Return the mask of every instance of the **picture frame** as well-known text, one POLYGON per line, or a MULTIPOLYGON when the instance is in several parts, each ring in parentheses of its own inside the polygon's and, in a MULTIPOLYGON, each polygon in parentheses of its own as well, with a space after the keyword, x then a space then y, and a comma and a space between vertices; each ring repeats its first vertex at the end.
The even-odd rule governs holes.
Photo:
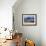
POLYGON ((36 26, 37 24, 37 14, 22 14, 22 26, 36 26))

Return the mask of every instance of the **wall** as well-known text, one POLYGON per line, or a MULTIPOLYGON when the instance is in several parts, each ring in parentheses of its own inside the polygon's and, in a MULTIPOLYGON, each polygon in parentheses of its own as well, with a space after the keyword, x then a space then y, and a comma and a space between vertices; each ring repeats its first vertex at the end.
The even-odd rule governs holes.
POLYGON ((13 4, 17 1, 15 0, 0 0, 0 27, 6 27, 10 29, 12 29, 12 8, 13 4))
POLYGON ((41 3, 41 38, 42 46, 46 46, 46 0, 42 0, 41 3))
POLYGON ((18 32, 22 32, 23 34, 24 39, 27 39, 25 38, 29 39, 34 40, 36 45, 37 46, 41 46, 41 33, 40 35, 41 29, 41 24, 40 26, 41 22, 40 20, 41 18, 41 1, 39 0, 23 0, 18 7, 17 2, 15 6, 14 4, 15 7, 13 7, 14 20, 16 20, 14 22, 15 26, 15 30, 18 30, 18 32), (22 14, 37 14, 37 26, 22 26, 22 14), (17 8, 16 6, 17 4, 17 8))

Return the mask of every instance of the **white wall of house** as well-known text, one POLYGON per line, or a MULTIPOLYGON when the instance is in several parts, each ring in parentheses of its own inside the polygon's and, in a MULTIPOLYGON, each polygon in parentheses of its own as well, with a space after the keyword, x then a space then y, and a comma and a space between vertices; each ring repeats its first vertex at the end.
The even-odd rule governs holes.
POLYGON ((23 37, 26 38, 27 36, 27 39, 30 39, 35 41, 36 45, 37 46, 42 46, 40 45, 41 43, 41 33, 40 35, 41 29, 40 31, 41 27, 40 29, 41 25, 40 26, 41 21, 40 18, 41 20, 41 1, 39 0, 23 0, 23 2, 21 2, 19 6, 16 7, 17 4, 13 5, 15 6, 14 9, 13 8, 15 22, 14 21, 15 26, 15 30, 18 30, 18 32, 22 32, 23 33, 23 37), (22 14, 37 14, 37 26, 22 26, 22 14))
POLYGON ((12 29, 12 7, 16 1, 17 0, 0 0, 0 27, 8 27, 6 28, 12 29))
POLYGON ((45 8, 46 8, 45 4, 46 4, 45 2, 46 2, 45 0, 24 0, 20 3, 20 5, 17 3, 13 6, 13 14, 14 14, 14 19, 15 21, 14 21, 14 24, 15 24, 15 31, 18 30, 18 32, 22 32, 23 33, 23 36, 24 38, 31 39, 35 41, 36 46, 41 46, 42 45, 42 46, 46 46, 45 42, 46 43, 45 39, 46 40, 46 36, 45 36, 46 35, 46 31, 45 30, 46 30, 45 26, 46 27, 46 21, 45 21, 46 13, 45 13, 46 12, 46 9, 45 8), (37 14, 37 26, 22 26, 22 14, 37 14), (43 30, 44 30, 44 31, 43 30), (44 38, 43 38, 44 37, 44 38), (44 40, 43 40, 44 39, 44 40))
POLYGON ((42 39, 41 38, 42 42, 42 46, 46 46, 46 0, 42 0, 41 3, 41 37, 42 39))

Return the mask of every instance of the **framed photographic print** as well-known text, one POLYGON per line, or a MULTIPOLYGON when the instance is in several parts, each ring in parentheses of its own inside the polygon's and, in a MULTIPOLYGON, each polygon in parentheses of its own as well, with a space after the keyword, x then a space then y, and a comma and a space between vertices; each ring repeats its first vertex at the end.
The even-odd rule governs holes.
POLYGON ((36 26, 37 24, 37 14, 22 14, 22 25, 25 26, 36 26))

